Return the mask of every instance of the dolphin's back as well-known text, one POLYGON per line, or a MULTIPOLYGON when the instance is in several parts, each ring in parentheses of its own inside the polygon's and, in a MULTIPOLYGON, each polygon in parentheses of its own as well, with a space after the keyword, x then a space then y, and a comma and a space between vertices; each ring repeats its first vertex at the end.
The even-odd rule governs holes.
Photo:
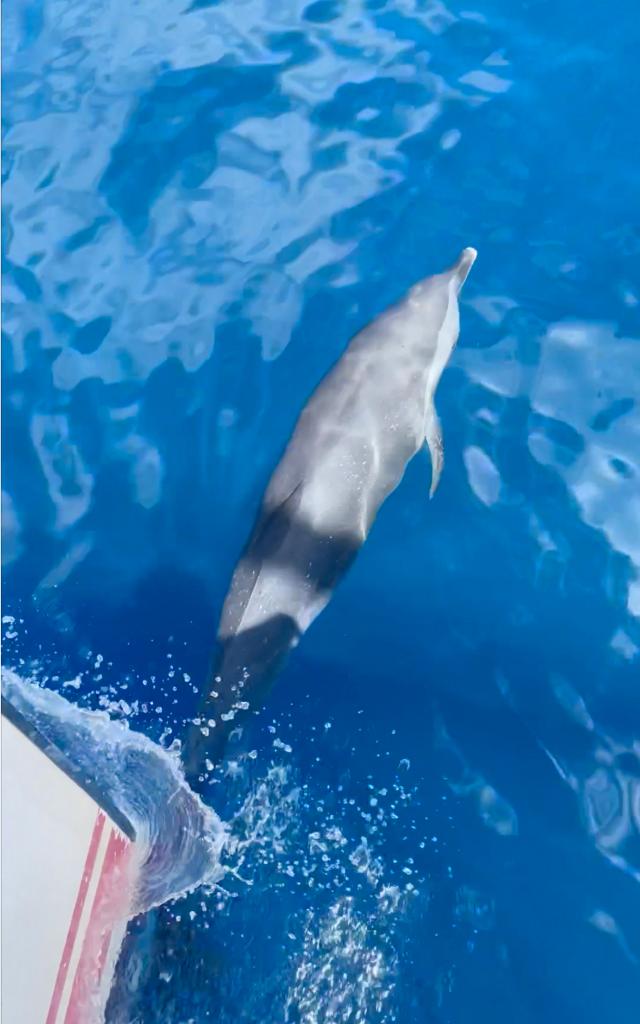
POLYGON ((264 500, 265 508, 281 504, 298 487, 296 515, 317 529, 332 533, 347 531, 361 544, 365 540, 378 509, 388 494, 399 484, 407 464, 424 442, 424 397, 427 385, 427 370, 412 354, 398 350, 391 366, 381 366, 377 350, 378 332, 373 324, 353 340, 339 361, 321 381, 300 415, 286 450, 269 483, 264 500))
POLYGON ((220 757, 239 713, 256 708, 287 653, 329 600, 332 592, 364 541, 381 504, 402 478, 407 464, 426 440, 432 453, 432 492, 442 466, 442 441, 433 399, 438 380, 456 342, 459 326, 457 296, 475 257, 475 250, 465 249, 453 268, 416 284, 402 302, 386 311, 353 338, 343 355, 323 379, 303 409, 284 454, 270 480, 254 530, 233 575, 219 625, 220 656, 203 700, 204 731, 192 731, 185 760, 190 773, 200 771, 204 756, 220 757))

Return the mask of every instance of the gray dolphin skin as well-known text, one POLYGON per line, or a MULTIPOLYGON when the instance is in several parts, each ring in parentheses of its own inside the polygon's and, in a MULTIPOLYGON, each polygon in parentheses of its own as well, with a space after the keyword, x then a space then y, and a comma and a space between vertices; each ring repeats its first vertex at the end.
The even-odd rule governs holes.
POLYGON ((198 779, 223 757, 229 735, 248 712, 258 710, 271 681, 287 654, 323 609, 366 538, 382 503, 401 481, 407 464, 426 443, 431 456, 431 496, 437 487, 443 464, 442 436, 434 401, 436 388, 459 335, 458 296, 477 255, 473 248, 465 248, 450 269, 417 282, 401 301, 384 312, 352 339, 341 357, 320 383, 301 413, 284 454, 267 486, 255 528, 234 572, 219 626, 220 656, 202 698, 199 717, 188 735, 183 755, 188 778, 198 779))

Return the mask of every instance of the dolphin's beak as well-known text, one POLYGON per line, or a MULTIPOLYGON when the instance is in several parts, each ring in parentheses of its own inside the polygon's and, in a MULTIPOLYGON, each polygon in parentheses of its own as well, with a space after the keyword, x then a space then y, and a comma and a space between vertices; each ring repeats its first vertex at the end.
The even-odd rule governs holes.
POLYGON ((458 291, 460 291, 477 257, 477 250, 472 247, 466 247, 461 253, 455 264, 451 267, 449 272, 456 278, 458 291))

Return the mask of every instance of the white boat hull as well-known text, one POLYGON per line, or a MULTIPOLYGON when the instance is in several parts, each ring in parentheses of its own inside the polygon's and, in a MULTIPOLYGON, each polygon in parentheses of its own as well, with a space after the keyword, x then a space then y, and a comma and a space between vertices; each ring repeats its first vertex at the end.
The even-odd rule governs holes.
POLYGON ((80 785, 64 767, 64 756, 56 757, 53 750, 22 726, 18 715, 7 714, 3 700, 2 737, 2 1020, 10 1024, 86 1024, 102 1020, 116 961, 125 932, 135 874, 133 832, 120 820, 120 828, 92 793, 80 785))

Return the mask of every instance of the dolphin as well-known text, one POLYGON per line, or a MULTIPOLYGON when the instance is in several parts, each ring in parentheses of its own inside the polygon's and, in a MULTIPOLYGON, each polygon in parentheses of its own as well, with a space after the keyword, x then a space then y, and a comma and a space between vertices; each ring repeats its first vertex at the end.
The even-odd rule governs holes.
POLYGON ((232 576, 218 630, 220 654, 202 698, 199 713, 187 737, 183 758, 188 778, 201 781, 223 755, 230 734, 249 710, 258 710, 272 680, 286 656, 330 600, 333 591, 365 541, 382 503, 398 486, 411 459, 426 445, 431 455, 431 497, 436 490, 443 468, 442 433, 434 402, 437 385, 459 337, 458 296, 478 253, 468 246, 448 270, 417 282, 406 295, 353 337, 341 357, 316 388, 301 413, 285 451, 268 484, 253 532, 232 576))

